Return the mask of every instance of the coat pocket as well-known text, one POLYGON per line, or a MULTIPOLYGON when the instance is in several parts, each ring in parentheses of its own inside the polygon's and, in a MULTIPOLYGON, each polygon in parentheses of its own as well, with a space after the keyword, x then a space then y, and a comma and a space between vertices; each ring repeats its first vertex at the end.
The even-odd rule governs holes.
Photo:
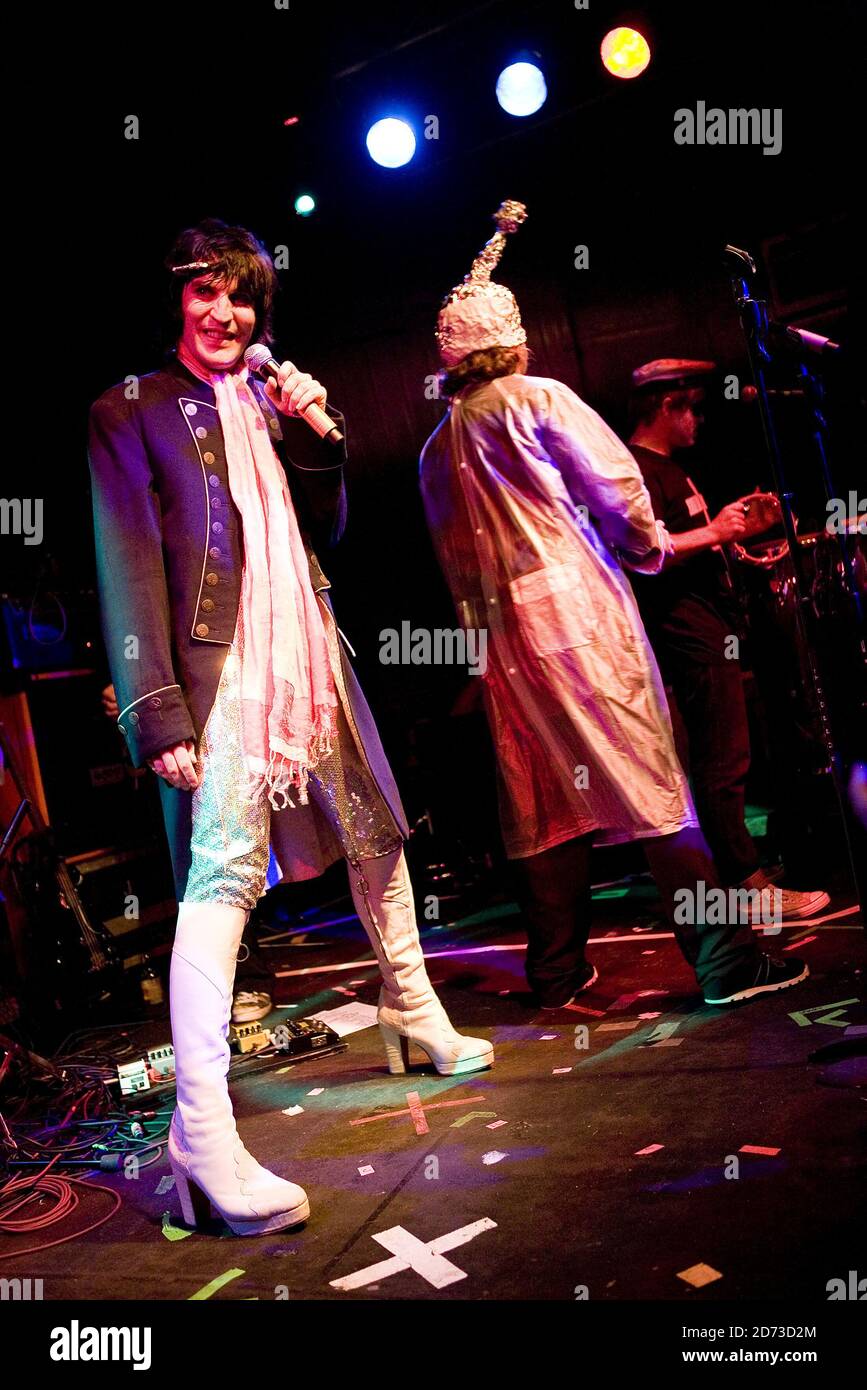
POLYGON ((530 649, 539 657, 589 644, 596 640, 598 623, 593 605, 586 589, 586 577, 578 564, 569 563, 530 572, 510 582, 509 589, 518 627, 530 649))

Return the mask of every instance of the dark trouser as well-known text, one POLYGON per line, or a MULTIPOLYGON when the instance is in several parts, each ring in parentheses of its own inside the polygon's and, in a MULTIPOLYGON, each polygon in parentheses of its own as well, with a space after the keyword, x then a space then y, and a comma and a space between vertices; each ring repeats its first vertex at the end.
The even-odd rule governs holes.
POLYGON ((528 938, 525 971, 529 984, 542 1006, 557 1006, 566 1002, 572 994, 574 984, 585 962, 585 949, 591 926, 591 899, 590 854, 592 836, 575 838, 530 857, 511 861, 519 903, 526 923, 528 938))
MULTIPOLYGON (((528 981, 541 1006, 556 1006, 567 1001, 585 961, 585 951, 591 923, 590 866, 591 836, 583 836, 530 857, 512 861, 520 905, 527 924, 528 947, 525 967, 528 981)), ((759 956, 750 927, 736 924, 708 925, 684 910, 684 902, 674 894, 687 888, 697 903, 701 881, 707 892, 720 885, 705 839, 698 828, 685 828, 676 834, 643 841, 646 854, 677 942, 706 995, 737 976, 759 956)))
POLYGON ((723 885, 736 886, 760 867, 760 860, 745 824, 745 783, 750 764, 749 731, 742 673, 738 660, 714 664, 700 664, 680 658, 668 674, 688 740, 689 767, 697 813, 723 885))
POLYGON ((643 844, 648 862, 680 949, 695 972, 698 983, 705 994, 712 997, 723 984, 736 978, 760 956, 751 928, 738 922, 736 911, 734 922, 710 925, 683 912, 678 890, 690 889, 698 902, 700 882, 705 884, 705 894, 720 885, 713 859, 701 830, 697 827, 687 827, 673 835, 645 840, 643 844), (685 914, 690 918, 685 922, 681 920, 685 914))

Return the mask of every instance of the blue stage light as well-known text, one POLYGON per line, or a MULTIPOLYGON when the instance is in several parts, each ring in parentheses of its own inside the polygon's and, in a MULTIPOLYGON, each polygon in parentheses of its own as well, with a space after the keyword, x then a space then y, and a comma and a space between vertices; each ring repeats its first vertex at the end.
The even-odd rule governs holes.
POLYGON ((301 194, 295 200, 294 207, 297 214, 304 217, 308 216, 315 210, 316 204, 315 200, 310 194, 301 194))
POLYGON ((366 139, 367 149, 372 159, 382 167, 397 168, 407 164, 414 156, 416 145, 415 135, 409 123, 397 118, 389 117, 378 120, 369 130, 366 139))
POLYGON ((526 61, 518 61, 505 68, 499 75, 496 86, 496 93, 499 104, 508 114, 521 117, 531 115, 540 109, 547 97, 547 89, 543 72, 536 64, 526 61))

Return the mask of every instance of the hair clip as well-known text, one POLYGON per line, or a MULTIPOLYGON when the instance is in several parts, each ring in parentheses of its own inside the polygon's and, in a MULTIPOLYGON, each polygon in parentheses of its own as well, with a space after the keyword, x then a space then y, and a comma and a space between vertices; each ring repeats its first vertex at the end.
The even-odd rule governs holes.
POLYGON ((189 263, 170 267, 171 271, 176 274, 201 270, 213 269, 221 264, 220 262, 212 263, 201 261, 195 261, 189 263))

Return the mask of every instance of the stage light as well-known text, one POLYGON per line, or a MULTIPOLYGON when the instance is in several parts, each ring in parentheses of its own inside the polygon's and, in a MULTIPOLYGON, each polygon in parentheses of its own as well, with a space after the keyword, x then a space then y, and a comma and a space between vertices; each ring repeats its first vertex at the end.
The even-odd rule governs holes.
POLYGON ((648 42, 639 31, 621 26, 608 32, 603 39, 600 50, 604 66, 614 76, 626 79, 637 77, 646 69, 650 61, 650 48, 648 42))
POLYGON ((295 200, 294 207, 297 214, 303 217, 309 216, 315 209, 316 205, 315 200, 310 194, 301 194, 295 200))
POLYGON ((500 105, 508 114, 521 117, 531 115, 540 109, 547 97, 547 89, 543 72, 536 64, 528 61, 518 61, 505 68, 498 77, 496 87, 497 99, 500 105))
POLYGON ((414 156, 416 145, 415 133, 406 121, 393 117, 379 119, 369 130, 366 139, 367 149, 372 159, 381 166, 387 168, 398 168, 408 163, 414 156))

